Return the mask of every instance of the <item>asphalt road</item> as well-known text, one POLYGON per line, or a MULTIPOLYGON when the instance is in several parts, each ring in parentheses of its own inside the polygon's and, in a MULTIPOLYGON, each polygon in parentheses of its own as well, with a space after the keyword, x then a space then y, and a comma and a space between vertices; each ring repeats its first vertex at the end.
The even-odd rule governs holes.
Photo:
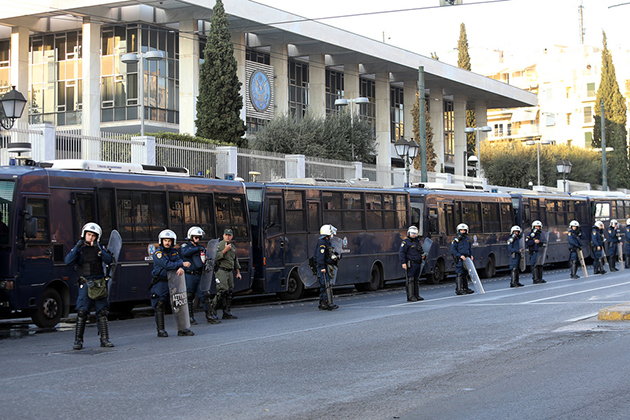
POLYGON ((423 302, 407 303, 402 288, 371 293, 337 297, 341 309, 331 312, 317 310, 316 299, 285 304, 274 302, 233 308, 239 319, 223 321, 220 325, 194 325, 195 337, 177 337, 172 316, 167 316, 168 338, 157 338, 152 316, 110 322, 110 336, 116 348, 100 349, 94 323, 87 327, 84 351, 72 351, 73 325, 61 324, 56 332, 44 333, 18 329, 12 338, 0 340, 0 412, 3 418, 50 419, 417 419, 628 419, 630 324, 596 321, 597 310, 630 300, 630 271, 569 281, 567 269, 544 274, 548 284, 532 285, 529 275, 521 276, 526 288, 510 289, 507 277, 484 281, 487 294, 456 297, 453 283, 422 287, 423 302))

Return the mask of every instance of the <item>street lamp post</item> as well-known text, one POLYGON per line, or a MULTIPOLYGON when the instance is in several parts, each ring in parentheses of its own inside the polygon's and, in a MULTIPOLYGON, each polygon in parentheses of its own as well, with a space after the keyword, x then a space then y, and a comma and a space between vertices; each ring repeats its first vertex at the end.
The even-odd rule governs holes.
MULTIPOLYGON (((464 130, 465 133, 475 133, 475 142, 477 162, 481 163, 480 162, 480 141, 479 132, 488 132, 492 131, 492 127, 488 126, 482 126, 480 127, 466 127, 464 130)), ((480 171, 481 173, 481 169, 480 167, 480 171)))
MULTIPOLYGON (((351 125, 353 125, 354 113, 353 106, 355 103, 360 104, 366 104, 370 102, 368 97, 359 97, 358 98, 348 99, 342 98, 336 99, 334 105, 338 107, 344 107, 350 105, 351 125)), ((351 137, 352 158, 353 162, 355 158, 354 149, 354 144, 351 137)))
POLYGON ((541 186, 540 179, 541 179, 540 170, 540 144, 546 145, 551 144, 551 141, 547 140, 539 140, 537 141, 531 140, 525 142, 525 144, 529 146, 536 145, 537 145, 537 174, 538 180, 536 185, 541 186))
POLYGON ((567 185, 566 176, 571 172, 572 166, 571 162, 569 160, 565 161, 564 160, 560 160, 556 165, 558 172, 562 174, 563 176, 563 188, 564 192, 568 192, 567 185))
POLYGON ((21 93, 15 89, 15 86, 12 86, 12 90, 4 94, 0 101, 2 104, 0 118, 0 124, 5 130, 9 130, 13 127, 15 120, 21 118, 27 101, 21 93))
POLYGON ((138 76, 139 80, 140 100, 140 133, 142 137, 145 133, 145 111, 144 103, 145 99, 144 90, 144 58, 148 61, 158 61, 164 59, 164 52, 160 51, 148 51, 144 53, 128 53, 121 56, 121 61, 126 64, 130 64, 139 63, 138 76))
POLYGON ((414 140, 408 141, 402 137, 394 144, 397 153, 401 158, 405 164, 406 178, 406 182, 405 187, 410 187, 410 166, 418 154, 419 146, 414 140))

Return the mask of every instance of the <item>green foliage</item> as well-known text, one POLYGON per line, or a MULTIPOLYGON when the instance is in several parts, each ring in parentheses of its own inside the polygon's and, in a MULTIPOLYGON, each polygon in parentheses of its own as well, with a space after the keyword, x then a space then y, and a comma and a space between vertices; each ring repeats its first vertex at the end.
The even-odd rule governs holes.
MULTIPOLYGON (((518 142, 492 142, 484 141, 481 145, 481 163, 485 176, 490 184, 520 188, 527 188, 530 181, 536 186, 538 181, 537 172, 537 146, 528 146, 518 142)), ((572 164, 572 170, 567 179, 574 181, 595 184, 601 184, 601 157, 598 152, 575 148, 564 145, 540 145, 540 154, 541 185, 556 186, 558 179, 562 179, 562 175, 557 172, 556 163, 561 160, 569 160, 572 164)))
POLYGON ((316 157, 349 161, 372 162, 376 149, 372 128, 366 121, 358 120, 352 122, 350 113, 346 110, 332 114, 325 118, 318 118, 308 113, 298 122, 293 117, 287 116, 276 117, 272 120, 260 131, 256 134, 256 138, 251 143, 251 147, 254 149, 285 154, 299 154, 316 157))
POLYGON ((185 141, 193 143, 200 143, 211 144, 223 146, 233 145, 227 142, 210 139, 203 138, 198 136, 193 136, 189 134, 184 134, 169 132, 163 132, 161 131, 157 133, 147 133, 146 136, 152 136, 156 138, 166 139, 173 140, 185 141))
POLYGON ((197 118, 195 122, 198 136, 234 144, 240 147, 246 146, 246 141, 243 137, 245 133, 245 125, 239 116, 244 102, 240 93, 241 84, 237 75, 237 62, 234 56, 234 50, 229 29, 229 24, 222 1, 216 0, 211 20, 211 29, 204 52, 204 61, 200 68, 199 85, 199 94, 197 100, 197 118))
POLYGON ((467 70, 471 71, 471 65, 470 58, 468 50, 468 44, 466 31, 465 24, 461 22, 460 29, 460 36, 458 42, 458 67, 467 70))
MULTIPOLYGON (((466 133, 467 139, 467 156, 476 155, 476 133, 466 133)), ((476 127, 476 116, 474 110, 466 110, 466 127, 476 127)))
MULTIPOLYGON (((425 99, 425 114, 426 136, 426 152, 427 172, 435 172, 436 160, 437 156, 435 152, 433 141, 433 134, 427 101, 425 99)), ((419 93, 416 91, 416 100, 410 112, 413 119, 413 130, 414 137, 419 144, 420 138, 420 125, 419 118, 420 114, 419 105, 419 93)), ((414 168, 421 171, 421 159, 417 157, 414 161, 414 168)))

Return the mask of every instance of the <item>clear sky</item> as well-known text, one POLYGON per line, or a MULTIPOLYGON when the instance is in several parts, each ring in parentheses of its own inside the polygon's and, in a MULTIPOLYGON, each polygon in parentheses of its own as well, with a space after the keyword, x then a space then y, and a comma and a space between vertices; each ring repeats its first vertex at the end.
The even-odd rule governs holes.
POLYGON ((630 0, 463 0, 464 6, 439 7, 439 0, 399 0, 392 2, 357 0, 317 0, 313 2, 290 0, 254 0, 261 3, 287 11, 381 41, 427 56, 436 51, 442 61, 451 61, 446 56, 457 56, 447 53, 457 47, 460 24, 465 23, 470 48, 500 49, 516 53, 536 50, 556 44, 570 46, 579 44, 580 24, 578 5, 583 4, 583 17, 586 44, 600 46, 602 42, 602 30, 606 31, 609 47, 620 47, 630 51, 630 37, 626 28, 630 22, 630 0), (405 9, 401 12, 366 15, 361 14, 405 9), (344 15, 357 15, 351 17, 327 19, 320 19, 344 15))

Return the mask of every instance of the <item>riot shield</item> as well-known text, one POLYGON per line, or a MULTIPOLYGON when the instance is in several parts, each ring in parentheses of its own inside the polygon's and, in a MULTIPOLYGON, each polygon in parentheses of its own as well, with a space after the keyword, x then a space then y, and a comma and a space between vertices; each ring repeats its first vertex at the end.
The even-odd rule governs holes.
POLYGON ((536 265, 539 265, 544 266, 546 259, 547 252, 548 248, 548 232, 541 232, 540 239, 538 254, 536 265))
POLYGON ((623 246, 622 242, 618 242, 617 246, 618 250, 618 261, 620 265, 620 268, 622 271, 625 270, 625 266, 623 258, 623 246))
POLYGON ((206 249, 206 254, 203 271, 201 275, 200 284, 200 289, 204 294, 208 293, 211 287, 214 280, 214 267, 216 255, 219 239, 213 239, 208 242, 206 249))
POLYGON ((584 276, 584 277, 588 277, 588 271, 585 262, 582 249, 580 248, 578 248, 577 253, 578 257, 584 276))
MULTIPOLYGON (((333 237, 331 240, 333 251, 337 256, 337 263, 342 256, 343 246, 343 240, 338 237, 333 237)), ((334 265, 332 274, 330 276, 330 281, 332 285, 336 284, 338 269, 338 265, 334 265)))
POLYGON ((167 273, 170 298, 173 314, 176 322, 178 331, 182 331, 190 328, 190 322, 188 310, 187 293, 184 275, 178 276, 176 270, 169 270, 167 273))
POLYGON ((433 248, 434 243, 429 237, 423 239, 422 246, 425 257, 422 261, 419 277, 421 277, 427 264, 431 252, 432 246, 433 248))
POLYGON ((119 257, 122 245, 122 240, 121 236, 117 230, 112 230, 107 246, 107 250, 111 253, 113 259, 112 263, 108 265, 104 263, 103 264, 104 273, 106 278, 108 278, 108 295, 110 292, 111 286, 116 267, 119 257))
POLYGON ((525 239, 524 235, 521 235, 521 237, 519 240, 519 249, 520 249, 524 250, 519 253, 520 257, 519 266, 519 268, 521 272, 525 272, 526 268, 525 249, 525 239))
POLYGON ((473 262, 468 256, 464 262, 466 268, 476 290, 480 294, 484 294, 485 292, 482 284, 475 267, 473 262))
POLYGON ((313 269, 311 265, 311 261, 312 257, 304 262, 298 267, 298 274, 301 280, 306 288, 314 288, 318 285, 318 281, 316 273, 313 269))

